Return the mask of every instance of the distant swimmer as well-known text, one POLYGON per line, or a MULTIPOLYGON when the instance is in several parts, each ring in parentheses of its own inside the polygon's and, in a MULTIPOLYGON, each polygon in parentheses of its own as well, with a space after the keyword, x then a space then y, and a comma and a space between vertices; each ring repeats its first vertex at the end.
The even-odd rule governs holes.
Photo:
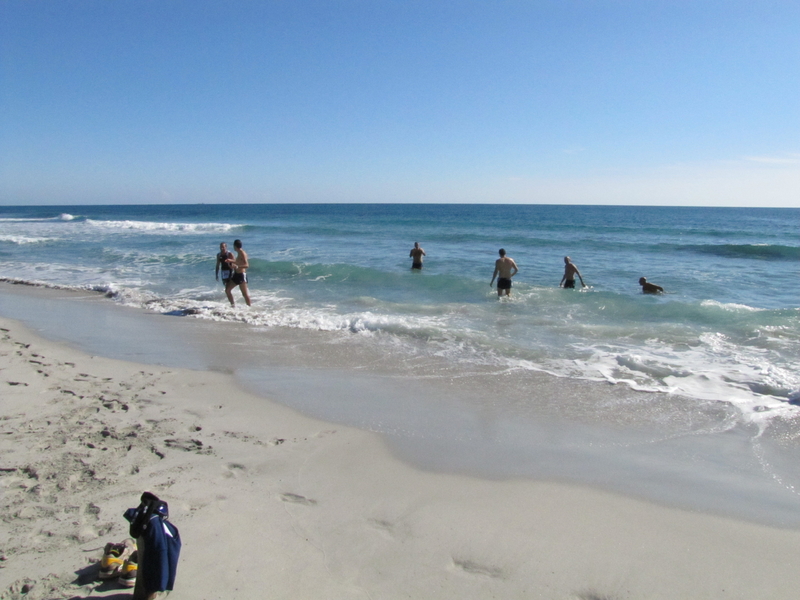
POLYGON ((577 275, 581 282, 582 287, 586 287, 581 275, 577 267, 571 260, 569 256, 564 256, 565 269, 564 274, 559 285, 561 287, 575 289, 575 275, 577 275))
POLYGON ((425 250, 420 247, 418 242, 414 242, 414 248, 410 252, 409 257, 413 258, 412 265, 411 269, 423 269, 423 257, 426 256, 425 250))
POLYGON ((639 279, 639 283, 642 287, 642 292, 648 294, 664 293, 663 287, 648 282, 644 276, 639 279))
POLYGON ((512 258, 506 256, 506 252, 502 247, 499 251, 500 258, 496 260, 495 267, 490 284, 492 286, 497 276, 497 289, 498 297, 502 296, 505 291, 505 296, 510 296, 512 284, 511 278, 518 273, 518 268, 515 262, 512 258))
POLYGON ((233 261, 234 257, 232 252, 228 251, 226 242, 222 242, 220 245, 220 252, 216 255, 215 277, 218 282, 221 274, 223 285, 227 288, 228 281, 233 271, 230 261, 233 261))
POLYGON ((236 306, 232 293, 233 288, 239 287, 247 305, 251 307, 251 302, 248 289, 246 272, 249 267, 249 263, 247 253, 243 250, 241 240, 238 239, 234 241, 234 248, 237 254, 236 258, 227 260, 234 270, 226 286, 226 294, 232 306, 236 306))

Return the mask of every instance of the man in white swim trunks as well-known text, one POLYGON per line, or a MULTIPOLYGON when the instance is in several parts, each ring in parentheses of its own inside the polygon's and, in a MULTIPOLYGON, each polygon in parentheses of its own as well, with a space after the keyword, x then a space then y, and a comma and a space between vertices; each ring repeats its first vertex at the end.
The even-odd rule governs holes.
POLYGON ((247 271, 249 264, 247 253, 243 250, 241 240, 238 239, 234 241, 234 249, 237 254, 236 258, 229 261, 234 270, 226 286, 226 294, 232 306, 236 305, 232 293, 233 288, 239 287, 247 305, 251 307, 251 302, 248 289, 247 280, 247 271))

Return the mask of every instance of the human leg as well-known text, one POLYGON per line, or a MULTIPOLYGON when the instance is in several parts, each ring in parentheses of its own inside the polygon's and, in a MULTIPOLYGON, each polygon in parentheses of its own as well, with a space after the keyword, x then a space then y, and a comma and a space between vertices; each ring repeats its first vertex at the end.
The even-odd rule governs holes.
POLYGON ((246 282, 242 282, 239 286, 242 294, 244 298, 247 305, 247 306, 251 306, 251 302, 249 294, 248 285, 246 282))

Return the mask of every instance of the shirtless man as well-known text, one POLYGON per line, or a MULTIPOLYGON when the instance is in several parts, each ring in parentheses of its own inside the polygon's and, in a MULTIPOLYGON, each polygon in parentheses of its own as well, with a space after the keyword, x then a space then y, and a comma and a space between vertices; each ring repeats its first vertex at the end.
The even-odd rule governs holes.
POLYGON ((506 256, 506 251, 502 247, 499 251, 500 258, 496 260, 495 267, 490 284, 490 288, 493 284, 495 279, 499 274, 497 281, 497 289, 498 297, 502 296, 505 291, 505 296, 510 296, 510 293, 512 285, 511 278, 518 272, 518 268, 515 262, 512 258, 506 256))
POLYGON ((228 251, 226 242, 222 242, 220 245, 220 251, 217 255, 215 269, 215 277, 217 281, 219 281, 221 272, 223 285, 227 288, 228 281, 232 273, 232 269, 231 265, 228 261, 234 259, 233 253, 228 251))
POLYGON ((236 306, 232 293, 233 288, 239 287, 247 305, 251 307, 251 302, 248 289, 246 272, 249 266, 247 253, 243 250, 241 240, 238 239, 234 241, 234 249, 237 255, 235 259, 227 260, 234 270, 226 286, 226 294, 232 306, 236 306))
POLYGON ((664 293, 663 287, 648 282, 644 276, 639 279, 639 283, 642 287, 642 292, 648 294, 664 293))
POLYGON ((412 265, 411 269, 423 269, 423 257, 426 256, 425 250, 420 247, 418 242, 414 242, 414 248, 410 252, 409 256, 413 259, 412 265))
POLYGON ((586 287, 581 275, 576 265, 573 264, 569 256, 564 256, 565 269, 564 274, 559 285, 561 287, 575 289, 575 275, 577 275, 581 282, 582 287, 586 287))

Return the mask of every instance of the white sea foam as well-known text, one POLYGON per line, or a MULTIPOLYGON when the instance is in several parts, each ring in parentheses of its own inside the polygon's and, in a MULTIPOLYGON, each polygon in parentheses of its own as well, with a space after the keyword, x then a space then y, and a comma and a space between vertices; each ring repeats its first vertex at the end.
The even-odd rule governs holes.
POLYGON ((56 240, 56 238, 46 237, 38 237, 19 235, 0 235, 0 242, 6 242, 20 245, 47 242, 56 240))
MULTIPOLYGON (((165 313, 190 314, 198 318, 220 321, 243 322, 256 327, 278 327, 343 333, 399 348, 406 357, 436 356, 465 365, 472 364, 511 369, 545 372, 556 376, 625 384, 636 390, 677 394, 706 402, 723 401, 738 406, 748 419, 761 423, 778 414, 795 413, 800 409, 789 402, 800 389, 800 377, 787 365, 776 361, 769 347, 739 344, 720 333, 702 333, 693 344, 666 343, 662 340, 612 340, 613 332, 601 335, 594 343, 573 343, 564 352, 554 355, 545 340, 543 350, 533 346, 526 351, 527 358, 501 345, 506 342, 487 332, 476 330, 473 322, 485 315, 483 306, 468 306, 413 315, 401 313, 398 305, 385 306, 374 298, 362 298, 362 310, 343 312, 335 305, 316 306, 301 304, 279 291, 259 290, 252 308, 230 307, 218 287, 195 286, 183 288, 164 297, 148 289, 142 268, 134 256, 126 256, 105 281, 99 280, 97 271, 89 268, 54 264, 29 265, 37 277, 26 282, 64 289, 89 290, 104 294, 123 304, 165 313), (53 281, 70 282, 63 286, 53 281)), ((14 263, 0 263, 0 273, 14 274, 14 263)), ((26 280, 9 277, 7 281, 22 282, 26 280)))
POLYGON ((203 291, 199 289, 183 290, 184 298, 159 298, 140 291, 128 290, 118 291, 116 297, 120 301, 167 313, 174 312, 211 320, 243 322, 256 327, 279 327, 347 333, 402 347, 402 352, 409 357, 427 353, 459 362, 549 373, 556 376, 625 384, 638 391, 678 394, 705 402, 726 402, 737 406, 748 420, 762 423, 777 415, 797 413, 800 409, 789 403, 792 392, 800 387, 800 379, 788 369, 771 365, 768 356, 758 349, 745 351, 715 333, 703 336, 701 345, 693 349, 676 351, 655 341, 631 352, 623 347, 585 347, 578 350, 589 359, 543 357, 540 361, 511 357, 483 345, 468 331, 455 331, 445 318, 380 314, 370 310, 338 315, 334 307, 311 308, 298 306, 276 293, 261 293, 254 308, 229 307, 224 300, 214 300, 215 292, 208 293, 208 299, 194 300, 203 291))
POLYGON ((190 223, 168 222, 154 222, 127 220, 98 220, 88 219, 84 222, 89 226, 112 230, 129 230, 144 233, 161 233, 165 232, 196 233, 226 232, 242 226, 237 224, 217 223, 190 223))
POLYGON ((797 414, 800 409, 789 402, 793 390, 800 386, 800 377, 786 365, 778 366, 772 364, 768 351, 758 348, 740 346, 729 341, 720 333, 701 334, 699 346, 677 351, 665 345, 654 343, 632 349, 618 348, 616 353, 591 347, 592 357, 585 364, 587 375, 595 372, 611 383, 625 383, 638 390, 668 392, 708 402, 724 401, 736 405, 747 419, 760 423, 779 414, 797 414))
POLYGON ((703 300, 700 304, 705 307, 716 307, 728 311, 737 312, 742 311, 755 312, 759 312, 765 309, 748 306, 743 304, 731 303, 725 303, 714 300, 703 300))

